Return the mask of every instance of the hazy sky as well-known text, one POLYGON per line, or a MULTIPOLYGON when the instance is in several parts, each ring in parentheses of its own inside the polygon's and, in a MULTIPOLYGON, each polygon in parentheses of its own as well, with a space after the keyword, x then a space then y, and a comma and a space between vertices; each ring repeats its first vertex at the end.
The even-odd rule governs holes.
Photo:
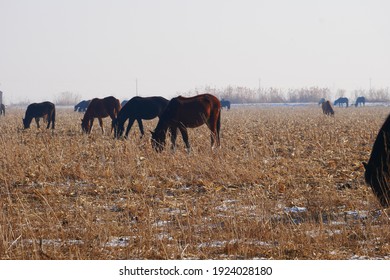
POLYGON ((157 95, 172 97, 181 92, 207 85, 220 88, 230 85, 254 88, 262 87, 293 88, 316 86, 350 90, 370 87, 370 77, 373 88, 390 87, 390 1, 370 0, 365 1, 353 0, 231 0, 138 0, 0 0, 0 90, 4 92, 5 102, 54 100, 59 93, 69 91, 80 95, 84 98, 101 97, 112 95, 122 99, 134 96, 137 78, 139 94, 144 96, 157 95))

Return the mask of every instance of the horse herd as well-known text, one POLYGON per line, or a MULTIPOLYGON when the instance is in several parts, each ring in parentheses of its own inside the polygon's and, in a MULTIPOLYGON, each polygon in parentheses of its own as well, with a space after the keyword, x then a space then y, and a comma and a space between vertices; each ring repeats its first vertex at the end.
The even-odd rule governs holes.
MULTIPOLYGON (((210 94, 203 94, 192 97, 185 98, 181 96, 168 100, 160 96, 148 97, 134 97, 125 103, 123 107, 118 99, 112 96, 106 97, 102 99, 96 98, 89 101, 83 101, 75 106, 75 111, 85 112, 81 122, 82 131, 89 134, 93 126, 94 119, 97 118, 102 131, 104 134, 103 122, 102 118, 110 117, 112 121, 111 131, 114 130, 114 137, 118 139, 123 136, 125 122, 129 120, 124 137, 128 137, 129 132, 134 122, 137 121, 142 138, 145 134, 142 122, 142 120, 150 120, 158 117, 159 121, 155 129, 152 133, 152 146, 157 151, 163 151, 165 144, 166 134, 169 129, 171 136, 172 149, 174 150, 177 136, 177 131, 179 130, 188 151, 190 150, 187 128, 196 128, 206 123, 211 132, 211 147, 220 147, 221 107, 222 108, 220 100, 216 97, 210 94)), ((47 128, 55 129, 55 105, 47 101, 40 103, 33 103, 28 106, 23 120, 23 124, 25 129, 29 128, 33 118, 34 118, 39 129, 39 119, 44 117, 47 121, 47 128)))
MULTIPOLYGON (((134 97, 121 106, 119 100, 111 96, 101 99, 95 98, 90 101, 83 101, 75 106, 75 111, 85 112, 81 124, 82 130, 86 133, 90 133, 93 125, 94 118, 98 118, 100 126, 104 133, 102 118, 110 116, 112 123, 111 130, 114 130, 114 137, 118 139, 123 136, 127 138, 133 123, 137 121, 142 138, 145 134, 142 120, 149 120, 158 117, 159 121, 152 134, 152 146, 158 153, 164 149, 167 131, 170 131, 172 148, 174 151, 178 129, 189 152, 190 148, 187 128, 197 128, 205 123, 211 132, 211 146, 220 146, 221 111, 222 107, 221 102, 218 98, 210 94, 202 94, 192 97, 176 97, 170 100, 158 96, 152 97, 134 97), (124 124, 128 119, 128 125, 124 134, 124 124)), ((380 129, 373 146, 369 161, 363 163, 365 170, 365 182, 369 185, 381 204, 385 208, 390 207, 390 152, 387 148, 390 144, 390 114, 380 129)), ((23 122, 24 128, 29 128, 33 118, 39 128, 39 118, 47 118, 47 128, 55 129, 55 105, 50 102, 30 104, 27 108, 23 122)), ((335 115, 329 100, 322 100, 322 109, 325 115, 335 115)), ((345 103, 348 107, 348 100, 338 99, 333 104, 345 103)), ((365 101, 364 97, 357 100, 355 105, 361 102, 364 106, 365 101)))
MULTIPOLYGON (((325 99, 326 98, 321 98, 317 105, 322 105, 322 110, 325 115, 334 115, 334 111, 330 103, 330 101, 325 99)), ((336 99, 333 104, 334 106, 338 105, 340 107, 344 107, 344 103, 346 107, 347 108, 349 104, 349 102, 348 98, 344 97, 339 97, 341 98, 336 99)), ((360 96, 362 97, 358 97, 355 102, 355 107, 358 107, 360 103, 361 106, 365 106, 365 104, 366 100, 364 96, 360 96)))

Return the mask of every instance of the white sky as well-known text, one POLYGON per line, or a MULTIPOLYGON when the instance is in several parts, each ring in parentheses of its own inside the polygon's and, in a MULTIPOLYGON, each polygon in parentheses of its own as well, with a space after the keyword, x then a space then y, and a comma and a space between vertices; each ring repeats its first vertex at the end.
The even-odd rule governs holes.
POLYGON ((0 87, 6 102, 54 100, 60 92, 71 91, 85 98, 100 97, 112 95, 122 99, 134 96, 137 78, 139 94, 143 96, 158 95, 173 97, 179 92, 207 85, 220 88, 230 85, 259 88, 259 78, 262 87, 293 88, 316 86, 350 90, 369 87, 371 78, 372 87, 390 87, 390 1, 384 0, 205 0, 37 0, 0 0, 0 87))

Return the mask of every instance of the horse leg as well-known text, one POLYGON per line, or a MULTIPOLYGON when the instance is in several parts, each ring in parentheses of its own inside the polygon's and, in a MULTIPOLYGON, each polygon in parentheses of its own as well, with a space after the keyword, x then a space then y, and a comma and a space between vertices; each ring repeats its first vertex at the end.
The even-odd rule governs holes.
POLYGON ((125 136, 125 138, 128 138, 128 135, 135 120, 136 119, 130 119, 129 117, 128 125, 126 129, 125 136))
POLYGON ((94 120, 94 118, 92 118, 91 120, 90 118, 89 125, 90 123, 89 128, 88 134, 89 133, 91 133, 94 120))
POLYGON ((37 116, 35 119, 37 126, 37 128, 40 128, 39 123, 39 119, 37 116))
POLYGON ((98 118, 99 124, 101 128, 103 135, 104 133, 104 131, 102 118, 98 118))
POLYGON ((186 127, 182 126, 179 126, 179 129, 182 135, 183 140, 186 146, 186 149, 188 153, 189 153, 191 149, 190 146, 189 142, 188 133, 186 127))
POLYGON ((142 120, 140 117, 139 119, 137 119, 138 124, 141 135, 141 139, 144 135, 144 129, 143 125, 142 120))
POLYGON ((176 147, 177 131, 177 127, 170 127, 169 130, 170 130, 171 138, 171 149, 174 153, 176 147))

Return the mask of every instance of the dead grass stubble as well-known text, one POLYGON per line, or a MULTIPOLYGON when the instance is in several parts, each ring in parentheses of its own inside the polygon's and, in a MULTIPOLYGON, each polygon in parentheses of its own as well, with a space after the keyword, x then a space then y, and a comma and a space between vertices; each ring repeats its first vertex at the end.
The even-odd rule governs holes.
MULTIPOLYGON (((109 120, 105 121, 106 135, 102 135, 96 123, 91 136, 81 134, 80 123, 81 114, 66 109, 58 110, 55 133, 43 128, 39 130, 34 125, 28 130, 20 130, 23 111, 15 109, 0 119, 0 141, 2 149, 0 179, 0 254, 2 259, 247 259, 260 258, 283 259, 320 259, 389 258, 389 221, 386 213, 379 211, 379 204, 369 188, 364 184, 362 162, 368 159, 377 132, 388 113, 386 108, 361 108, 337 109, 335 118, 324 116, 318 107, 306 108, 237 108, 222 112, 221 148, 211 152, 209 131, 204 127, 189 131, 192 152, 187 156, 180 136, 176 153, 167 150, 160 154, 153 152, 148 136, 141 140, 137 125, 133 127, 129 139, 116 141, 109 134, 109 120)), ((146 129, 154 129, 155 121, 144 122, 146 129)))

